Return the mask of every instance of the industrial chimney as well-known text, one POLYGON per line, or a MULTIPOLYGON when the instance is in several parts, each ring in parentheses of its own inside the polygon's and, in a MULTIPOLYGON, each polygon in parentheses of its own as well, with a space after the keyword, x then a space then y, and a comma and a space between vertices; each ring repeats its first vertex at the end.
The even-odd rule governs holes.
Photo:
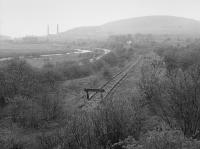
POLYGON ((48 24, 47 26, 47 36, 49 36, 50 35, 49 26, 48 24))
POLYGON ((57 34, 59 34, 59 25, 57 23, 57 34))

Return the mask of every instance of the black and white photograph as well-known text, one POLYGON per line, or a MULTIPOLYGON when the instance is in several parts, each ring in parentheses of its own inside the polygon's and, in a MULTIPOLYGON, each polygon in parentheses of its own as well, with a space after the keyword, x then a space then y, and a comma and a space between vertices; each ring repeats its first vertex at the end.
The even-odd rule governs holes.
POLYGON ((200 0, 0 0, 0 149, 200 149, 200 0))

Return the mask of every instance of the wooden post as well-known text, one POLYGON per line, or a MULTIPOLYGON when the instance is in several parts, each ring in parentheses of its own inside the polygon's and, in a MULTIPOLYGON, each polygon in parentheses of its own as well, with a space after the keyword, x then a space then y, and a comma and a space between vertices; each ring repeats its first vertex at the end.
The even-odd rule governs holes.
POLYGON ((88 91, 86 92, 87 96, 86 97, 88 101, 89 99, 89 92, 88 91))

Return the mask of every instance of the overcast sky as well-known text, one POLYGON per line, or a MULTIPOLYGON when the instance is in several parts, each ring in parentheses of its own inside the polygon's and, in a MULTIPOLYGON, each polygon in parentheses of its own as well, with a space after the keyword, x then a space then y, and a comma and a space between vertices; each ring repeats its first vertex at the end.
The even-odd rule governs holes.
POLYGON ((13 37, 16 37, 28 35, 45 35, 47 31, 47 24, 50 24, 50 33, 55 33, 56 29, 56 24, 60 24, 60 30, 65 31, 74 27, 83 26, 96 25, 100 25, 107 22, 120 19, 143 16, 156 15, 169 15, 178 16, 200 20, 200 0, 0 0, 0 34, 9 35, 13 37))

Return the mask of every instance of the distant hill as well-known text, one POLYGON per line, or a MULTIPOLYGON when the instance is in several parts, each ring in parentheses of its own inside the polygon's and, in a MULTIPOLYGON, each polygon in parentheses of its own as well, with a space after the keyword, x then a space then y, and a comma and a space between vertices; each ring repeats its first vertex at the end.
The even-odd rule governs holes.
POLYGON ((100 26, 85 27, 81 27, 70 30, 64 32, 59 35, 59 38, 71 39, 86 38, 102 38, 110 36, 108 35, 127 34, 136 34, 138 33, 145 34, 188 34, 190 35, 195 34, 200 34, 200 21, 198 21, 191 19, 179 17, 169 16, 147 16, 145 17, 140 17, 116 21, 104 24, 100 26))

